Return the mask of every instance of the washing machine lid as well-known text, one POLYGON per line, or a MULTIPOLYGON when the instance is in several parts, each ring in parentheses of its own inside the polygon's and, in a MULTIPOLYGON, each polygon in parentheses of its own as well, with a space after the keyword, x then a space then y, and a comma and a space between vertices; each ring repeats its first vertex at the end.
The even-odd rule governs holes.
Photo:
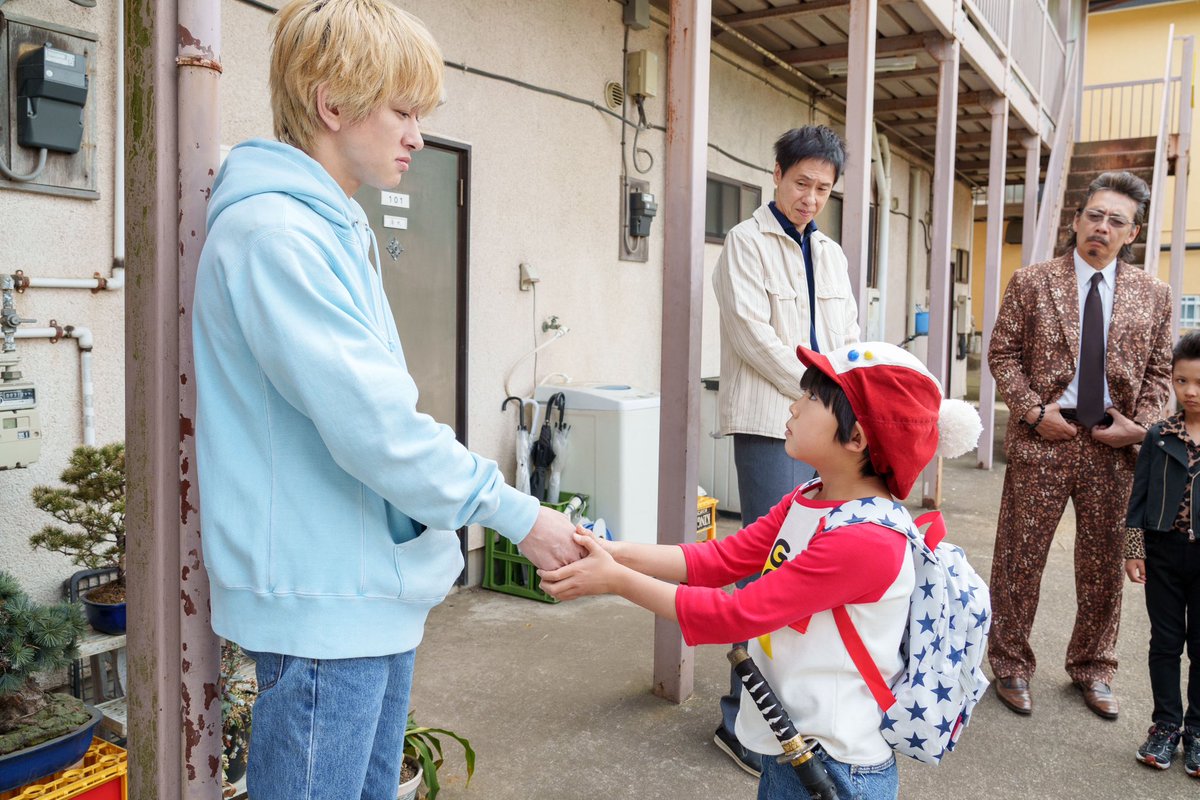
POLYGON ((601 411, 629 411, 648 408, 660 408, 660 395, 656 392, 637 388, 627 384, 598 382, 585 382, 587 383, 551 384, 539 386, 535 392, 535 399, 544 403, 556 392, 561 392, 565 395, 568 419, 571 409, 601 411))

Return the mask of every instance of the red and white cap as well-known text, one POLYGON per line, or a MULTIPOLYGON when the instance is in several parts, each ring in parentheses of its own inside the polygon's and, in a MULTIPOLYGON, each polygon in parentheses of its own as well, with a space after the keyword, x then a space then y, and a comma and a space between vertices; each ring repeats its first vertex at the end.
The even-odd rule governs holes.
POLYGON ((872 466, 885 479, 892 494, 901 499, 906 498, 920 473, 937 454, 950 458, 964 453, 974 447, 981 431, 981 422, 975 409, 967 402, 944 399, 941 385, 920 360, 906 350, 886 342, 864 342, 844 346, 828 353, 819 353, 800 346, 796 355, 806 367, 818 369, 841 387, 866 435, 872 466))

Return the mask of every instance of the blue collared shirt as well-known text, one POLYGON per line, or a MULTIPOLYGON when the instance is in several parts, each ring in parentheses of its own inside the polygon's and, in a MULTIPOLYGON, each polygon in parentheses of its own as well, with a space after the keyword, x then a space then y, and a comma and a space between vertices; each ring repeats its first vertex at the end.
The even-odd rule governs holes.
POLYGON ((775 202, 771 201, 768 206, 785 232, 800 246, 804 260, 810 312, 810 325, 809 348, 816 352, 820 352, 816 333, 815 288, 814 268, 811 250, 811 233, 817 230, 815 220, 811 220, 802 233, 778 208, 775 202))

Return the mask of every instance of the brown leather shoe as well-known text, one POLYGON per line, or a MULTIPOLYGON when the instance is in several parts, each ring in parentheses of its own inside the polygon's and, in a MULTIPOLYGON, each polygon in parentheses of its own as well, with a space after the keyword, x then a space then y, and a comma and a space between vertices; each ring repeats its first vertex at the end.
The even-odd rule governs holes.
POLYGON ((1029 715, 1032 711, 1032 704, 1028 680, 1017 677, 1002 677, 997 679, 995 686, 997 696, 1004 705, 1014 712, 1021 715, 1029 715))
POLYGON ((1085 704, 1095 714, 1105 719, 1114 720, 1118 718, 1118 703, 1109 684, 1101 681, 1075 681, 1074 686, 1082 693, 1085 704))

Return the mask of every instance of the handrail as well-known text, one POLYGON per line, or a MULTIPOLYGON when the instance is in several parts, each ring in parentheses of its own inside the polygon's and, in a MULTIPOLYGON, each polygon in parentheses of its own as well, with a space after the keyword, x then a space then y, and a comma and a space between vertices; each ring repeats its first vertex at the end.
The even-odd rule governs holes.
POLYGON ((1144 268, 1151 275, 1157 275, 1163 208, 1162 196, 1165 190, 1167 163, 1166 142, 1168 134, 1170 103, 1171 75, 1175 26, 1173 22, 1169 27, 1167 52, 1162 84, 1164 88, 1161 101, 1160 124, 1156 142, 1150 205, 1146 221, 1146 246, 1144 268))
MULTIPOLYGON (((1164 83, 1158 78, 1086 85, 1083 89, 1082 114, 1076 142, 1098 141, 1114 139, 1155 137, 1162 128, 1153 117, 1152 108, 1163 100, 1154 94, 1164 83)), ((1168 115, 1176 119, 1178 92, 1173 91, 1181 79, 1175 75, 1165 91, 1170 94, 1168 115)))
POLYGON ((1053 256, 1066 185, 1066 178, 1074 143, 1075 109, 1078 93, 1070 89, 1075 85, 1079 64, 1079 48, 1077 43, 1072 50, 1064 84, 1068 88, 1063 94, 1050 156, 1043 193, 1043 202, 1038 214, 1035 238, 1031 257, 1033 263, 1045 261, 1053 256))

